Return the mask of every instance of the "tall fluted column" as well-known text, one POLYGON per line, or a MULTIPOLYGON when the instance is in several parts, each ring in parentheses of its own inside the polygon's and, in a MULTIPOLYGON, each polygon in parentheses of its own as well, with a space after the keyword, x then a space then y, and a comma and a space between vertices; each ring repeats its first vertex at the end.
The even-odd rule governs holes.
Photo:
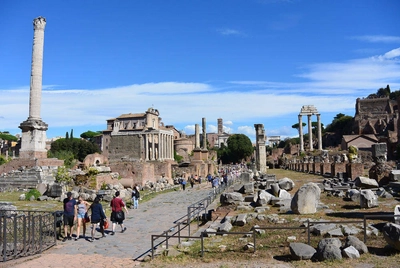
POLYGON ((202 118, 202 135, 203 139, 202 142, 203 140, 202 145, 202 149, 207 149, 207 144, 206 129, 206 118, 202 118))
POLYGON ((151 160, 155 160, 155 135, 153 134, 151 134, 152 138, 152 151, 151 160))
POLYGON ((308 126, 309 142, 309 147, 310 151, 313 151, 313 142, 312 133, 312 129, 311 114, 309 114, 308 116, 307 114, 308 120, 308 126))
POLYGON ((195 148, 200 148, 200 139, 199 128, 199 124, 195 124, 195 148))
POLYGON ((30 90, 30 94, 29 119, 41 119, 40 114, 41 102, 42 80, 43 60, 44 38, 44 32, 46 21, 44 17, 39 17, 33 20, 34 32, 33 46, 32 57, 31 69, 30 90))
POLYGON ((303 136, 302 115, 298 115, 299 125, 299 130, 300 146, 300 152, 303 152, 304 150, 304 143, 303 136))
POLYGON ((46 141, 46 130, 48 129, 48 125, 41 120, 40 112, 41 106, 42 79, 43 61, 44 39, 44 31, 46 23, 46 19, 42 17, 38 17, 33 20, 34 32, 32 54, 30 86, 29 115, 27 120, 21 123, 19 127, 22 131, 21 144, 21 148, 19 151, 19 157, 22 158, 35 159, 42 158, 47 158, 46 141))
POLYGON ((145 146, 144 144, 145 150, 145 161, 148 161, 149 159, 149 147, 148 138, 148 134, 145 134, 144 136, 144 140, 145 146))
POLYGON ((318 135, 318 150, 322 150, 322 128, 321 123, 320 114, 317 114, 317 119, 318 135))

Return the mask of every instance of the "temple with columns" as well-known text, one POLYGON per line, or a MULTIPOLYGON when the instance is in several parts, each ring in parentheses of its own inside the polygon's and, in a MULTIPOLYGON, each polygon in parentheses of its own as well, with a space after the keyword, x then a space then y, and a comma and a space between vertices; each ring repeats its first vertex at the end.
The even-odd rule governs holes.
POLYGON ((146 112, 134 114, 123 114, 118 117, 107 120, 107 129, 103 131, 102 148, 103 153, 110 161, 115 160, 157 161, 174 160, 174 131, 170 128, 164 126, 159 115, 159 110, 150 107, 146 112))

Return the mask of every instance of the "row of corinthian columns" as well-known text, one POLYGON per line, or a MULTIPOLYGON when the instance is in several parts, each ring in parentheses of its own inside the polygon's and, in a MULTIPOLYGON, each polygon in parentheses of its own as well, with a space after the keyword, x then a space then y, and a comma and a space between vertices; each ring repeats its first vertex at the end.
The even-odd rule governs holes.
POLYGON ((145 158, 146 161, 151 160, 157 160, 161 161, 166 160, 174 160, 174 135, 168 132, 158 131, 157 132, 151 133, 142 134, 144 138, 144 142, 145 158), (158 145, 156 149, 156 147, 156 141, 158 145))

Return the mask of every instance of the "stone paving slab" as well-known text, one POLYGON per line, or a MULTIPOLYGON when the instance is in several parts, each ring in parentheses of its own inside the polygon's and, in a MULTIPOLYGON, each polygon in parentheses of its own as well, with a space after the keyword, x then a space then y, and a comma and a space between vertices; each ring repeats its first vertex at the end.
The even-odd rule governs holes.
MULTIPOLYGON (((146 202, 139 204, 139 209, 129 209, 129 214, 127 214, 124 223, 127 229, 124 233, 120 233, 121 229, 117 224, 116 228, 116 232, 114 236, 110 236, 111 227, 105 232, 109 234, 104 238, 99 238, 102 234, 96 231, 95 236, 100 239, 90 242, 82 238, 77 241, 71 240, 64 242, 59 241, 58 246, 51 249, 51 253, 60 254, 79 254, 88 255, 97 254, 110 257, 127 258, 131 258, 135 259, 147 252, 151 252, 151 235, 155 235, 160 234, 175 225, 173 222, 186 215, 188 206, 208 196, 212 185, 202 185, 196 185, 193 189, 189 187, 184 191, 180 190, 161 194, 146 202)), ((89 223, 85 234, 89 236, 91 229, 89 223)))

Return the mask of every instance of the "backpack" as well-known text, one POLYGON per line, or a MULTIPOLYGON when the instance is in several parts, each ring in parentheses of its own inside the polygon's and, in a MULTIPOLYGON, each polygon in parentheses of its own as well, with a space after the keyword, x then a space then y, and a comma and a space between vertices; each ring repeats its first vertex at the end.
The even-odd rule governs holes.
POLYGON ((139 190, 136 190, 135 193, 135 198, 138 199, 140 198, 140 194, 139 190))

